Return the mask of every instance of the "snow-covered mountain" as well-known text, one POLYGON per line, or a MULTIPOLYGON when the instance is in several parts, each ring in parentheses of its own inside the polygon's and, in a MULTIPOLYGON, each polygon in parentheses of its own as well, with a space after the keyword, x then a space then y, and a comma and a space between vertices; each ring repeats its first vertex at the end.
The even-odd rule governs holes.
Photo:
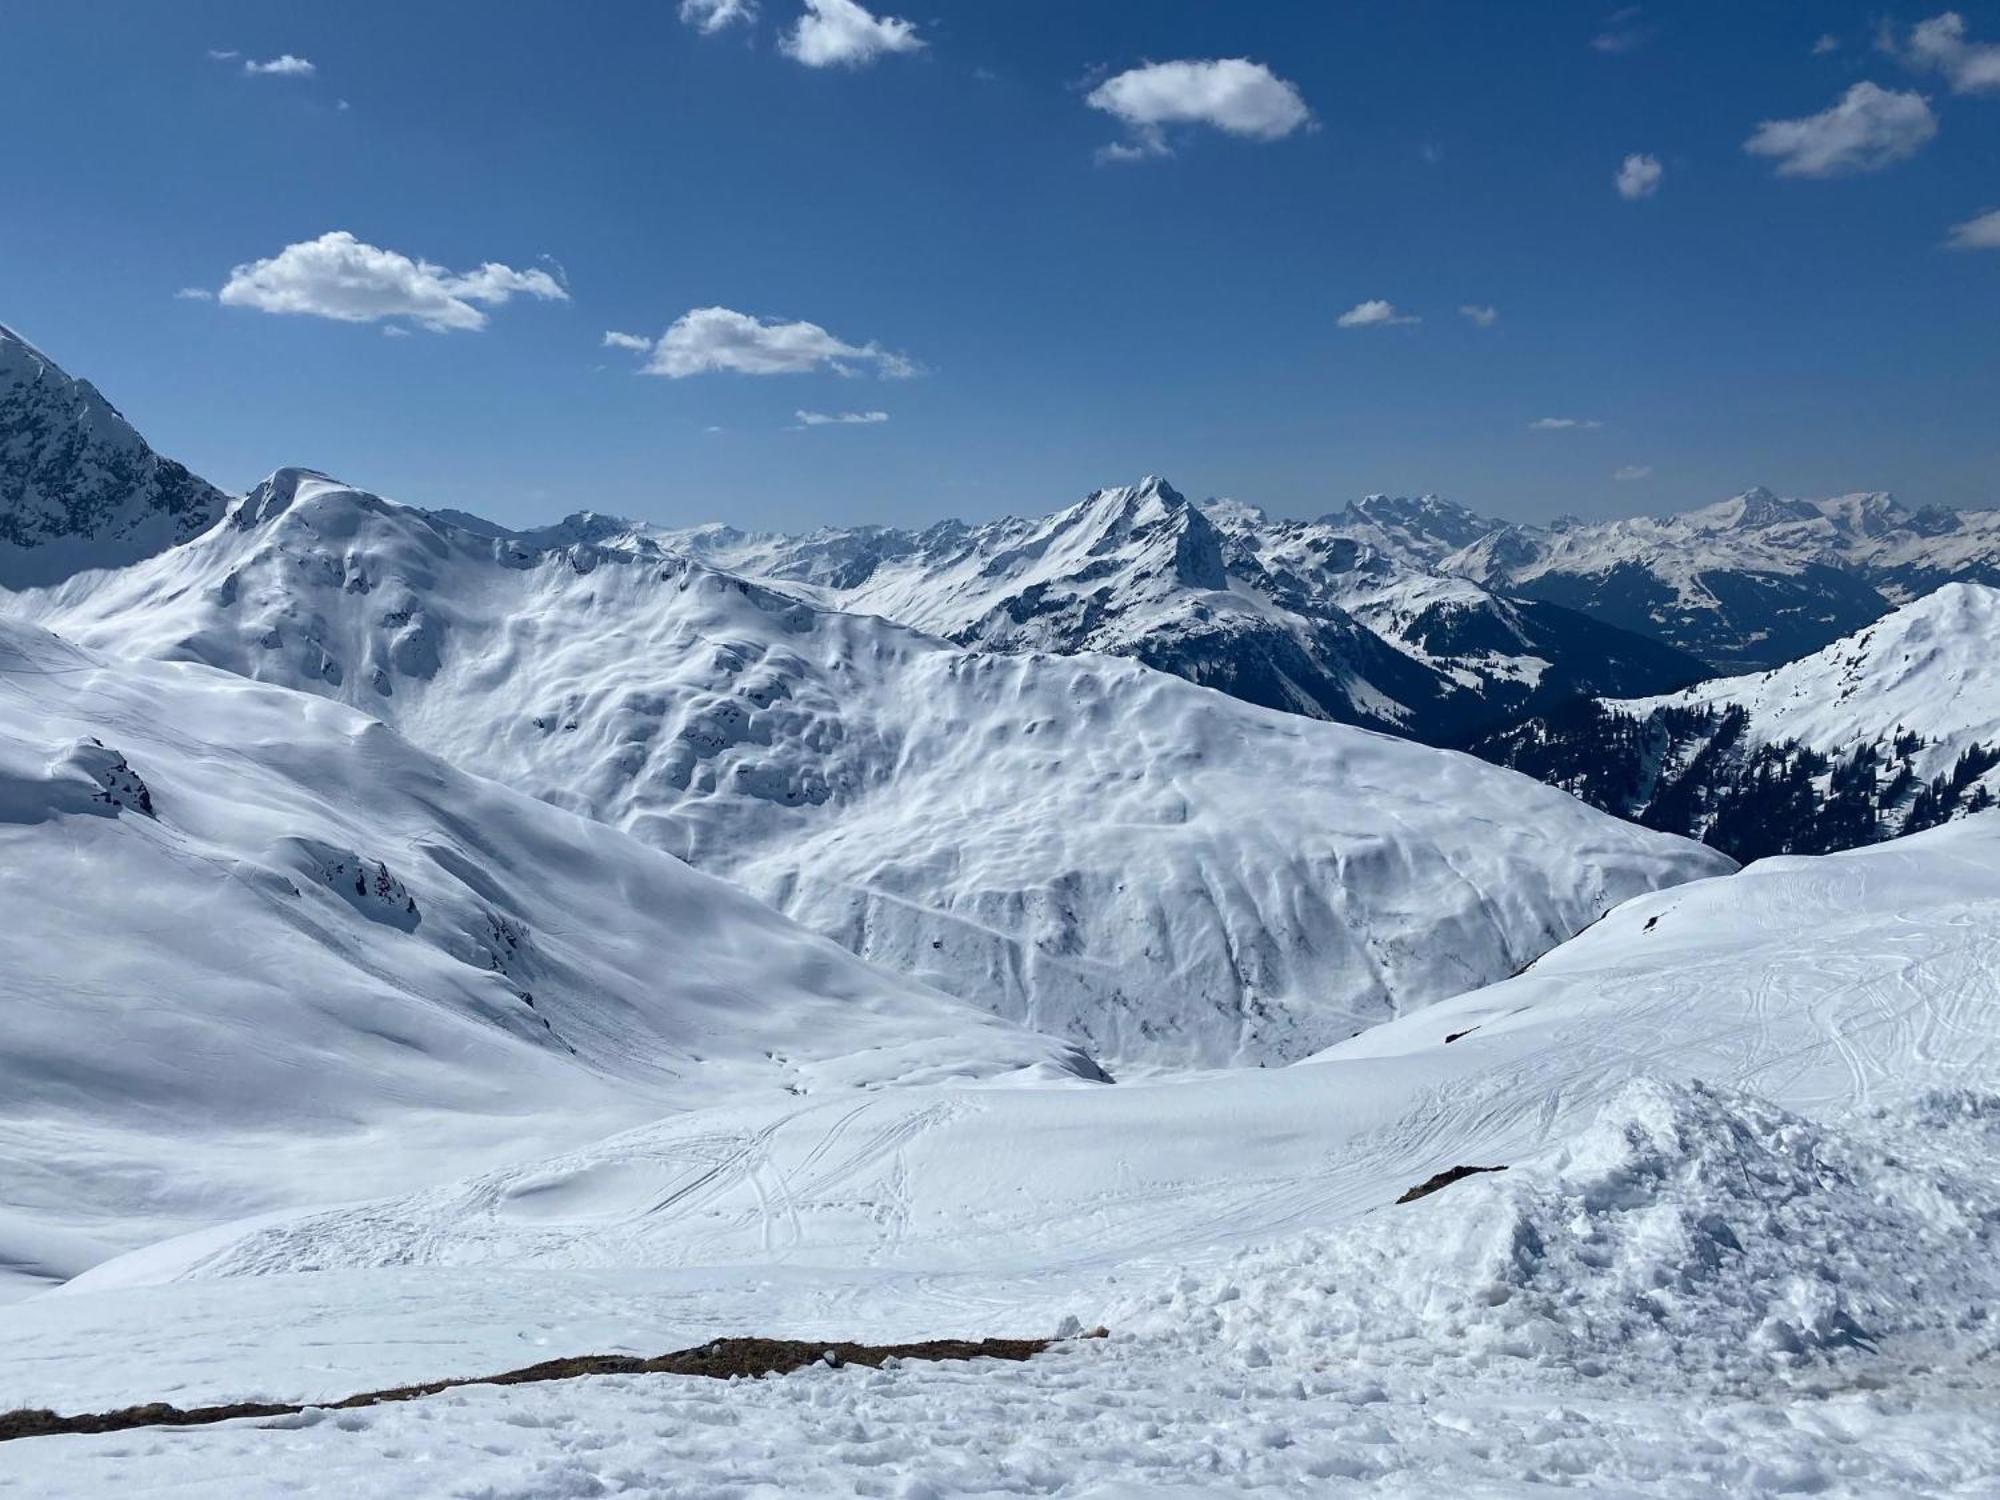
POLYGON ((227 498, 179 464, 158 456, 91 384, 71 377, 13 330, 0 325, 0 588, 49 583, 86 568, 116 566, 157 552, 208 529, 222 514, 227 498))
POLYGON ((745 894, 619 832, 458 771, 351 708, 188 663, 117 662, 16 621, 0 619, 0 1278, 63 1278, 116 1250, 236 1213, 375 1194, 723 1098, 1018 1071, 1096 1076, 1080 1054, 901 977, 871 969, 745 894))
MULTIPOLYGON (((882 528, 826 529, 802 535, 750 535, 719 525, 659 535, 667 544, 838 608, 875 613, 978 650, 1122 654, 1260 705, 1444 743, 1499 719, 1585 694, 1662 692, 1705 675, 1706 668, 1683 654, 1545 603, 1502 597, 1475 583, 1443 574, 1407 543, 1419 520, 1446 526, 1454 508, 1431 502, 1429 516, 1397 517, 1399 503, 1378 498, 1320 523, 1273 521, 1252 507, 1226 501, 1198 507, 1157 477, 1138 485, 1104 490, 1052 515, 971 525, 951 520, 919 531, 882 528)), ((1466 519, 1461 542, 1491 525, 1466 519)))
POLYGON ((1630 894, 1721 869, 1719 856, 1638 830, 1475 759, 1246 704, 1123 658, 968 652, 879 618, 822 608, 665 550, 650 536, 575 525, 521 536, 428 514, 293 469, 273 476, 199 541, 137 565, 14 597, 12 609, 85 644, 131 655, 190 660, 344 700, 456 763, 617 826, 745 887, 860 954, 1119 1062, 1239 1062, 1295 1058, 1393 1013, 1510 973, 1630 894))
POLYGON ((1474 746, 1480 753, 1564 787, 1590 803, 1651 826, 1702 838, 1739 858, 1850 848, 1933 826, 1993 804, 2000 781, 2000 666, 1993 647, 2000 634, 2000 589, 1953 582, 1803 659, 1765 673, 1713 680, 1668 696, 1580 704, 1497 732, 1474 746))
POLYGON ((1432 544, 1451 546, 1435 558, 1438 566, 1494 587, 1551 601, 1674 645, 1726 668, 1766 668, 1810 653, 1951 580, 2000 583, 2000 512, 1908 508, 1886 493, 1860 493, 1828 499, 1786 499, 1760 487, 1718 504, 1680 514, 1596 523, 1565 522, 1549 527, 1499 525, 1469 544, 1453 543, 1464 527, 1455 517, 1448 532, 1427 528, 1432 544))

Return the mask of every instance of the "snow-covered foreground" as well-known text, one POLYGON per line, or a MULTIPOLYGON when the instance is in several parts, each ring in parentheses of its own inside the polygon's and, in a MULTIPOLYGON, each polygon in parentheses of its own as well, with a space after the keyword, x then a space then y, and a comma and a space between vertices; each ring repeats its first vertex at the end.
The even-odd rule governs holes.
POLYGON ((231 1494, 597 1495, 1276 1492, 1513 1495, 1580 1487, 1621 1494, 1994 1494, 2000 1393, 2000 1187, 2000 1004, 2000 818, 1983 817, 1848 856, 1781 861, 1632 901, 1518 978, 1389 1024, 1292 1068, 1085 1089, 919 1088, 698 1111, 538 1163, 387 1201, 258 1224, 139 1252, 17 1309, 0 1354, 0 1405, 330 1396, 394 1381, 496 1370, 567 1352, 660 1351, 725 1331, 878 1338, 1051 1331, 1065 1313, 1116 1330, 1026 1365, 826 1371, 733 1386, 641 1377, 454 1393, 404 1407, 280 1423, 0 1444, 0 1476, 24 1494, 205 1493, 226 1473, 231 1494), (1397 1205, 1402 1190, 1451 1165, 1508 1166, 1397 1205))
POLYGON ((608 823, 746 887, 801 923, 871 960, 1123 1066, 1292 1061, 1377 1020, 1512 973, 1629 895, 1729 868, 1722 855, 1609 818, 1554 790, 1464 756, 1252 706, 1123 659, 973 654, 882 620, 813 607, 625 534, 508 534, 469 518, 432 515, 290 469, 248 495, 219 528, 145 562, 0 603, 86 645, 127 655, 191 660, 350 703, 457 765, 608 823))
POLYGON ((67 1278, 115 1251, 249 1212, 369 1196, 535 1153, 716 1098, 899 1081, 1096 1070, 1068 1048, 857 960, 730 886, 614 830, 456 771, 352 709, 190 664, 124 663, 97 656, 32 627, 0 620, 0 1280, 67 1278))

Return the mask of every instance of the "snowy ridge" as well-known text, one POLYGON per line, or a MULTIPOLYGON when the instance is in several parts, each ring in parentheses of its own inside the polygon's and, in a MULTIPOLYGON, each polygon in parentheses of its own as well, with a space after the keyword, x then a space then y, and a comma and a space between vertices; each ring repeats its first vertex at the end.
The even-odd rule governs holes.
POLYGON ((178 464, 157 455, 91 384, 72 378, 14 331, 0 324, 0 589, 52 582, 86 568, 116 566, 160 551, 206 530, 222 514, 226 497, 178 464))
POLYGON ((14 601, 30 617, 104 650, 188 660, 334 697, 381 717, 435 753, 546 800, 608 822, 742 885, 856 952, 1118 1062, 1261 1061, 1301 1056, 1380 1018, 1511 972, 1630 894, 1721 869, 1717 856, 1632 829, 1476 760, 1246 705, 1125 659, 965 652, 879 619, 818 608, 664 550, 649 536, 555 545, 460 526, 293 469, 273 476, 195 547, 14 601))
POLYGON ((381 1192, 726 1096, 1017 1071, 1095 1076, 1072 1050, 859 962, 738 891, 614 831, 456 771, 349 708, 190 664, 116 663, 17 622, 0 621, 0 974, 7 1018, 0 1059, 0 1277, 63 1278, 118 1249, 235 1214, 381 1192))

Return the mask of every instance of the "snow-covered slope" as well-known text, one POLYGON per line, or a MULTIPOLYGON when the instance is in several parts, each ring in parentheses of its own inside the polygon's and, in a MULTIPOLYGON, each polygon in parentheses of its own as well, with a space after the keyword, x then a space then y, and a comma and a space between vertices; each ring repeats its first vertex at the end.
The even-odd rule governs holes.
MULTIPOLYGON (((2000 1200, 1992 1165, 2000 1116, 2000 1022, 1988 981, 2000 954, 2000 819, 1987 817, 1848 856, 1781 860, 1633 901, 1517 978, 1397 1021, 1295 1067, 1089 1090, 897 1089, 845 1110, 814 1102, 706 1110, 547 1160, 395 1200, 230 1230, 131 1256, 27 1310, 0 1356, 0 1398, 78 1409, 172 1391, 183 1398, 305 1397, 452 1373, 604 1347, 666 1348, 749 1329, 814 1337, 1035 1330, 1067 1312, 1114 1330, 1021 1368, 825 1372, 733 1388, 627 1379, 463 1393, 427 1417, 403 1407, 279 1433, 213 1428, 177 1435, 146 1475, 242 1474, 273 1494, 335 1462, 372 1480, 420 1445, 430 1472, 523 1495, 625 1474, 641 1494, 709 1481, 815 1492, 1001 1490, 1026 1474, 1088 1494, 1252 1486, 1317 1494, 1335 1477, 1390 1495, 1535 1493, 1555 1486, 1637 1495, 1983 1493, 2000 1453, 1991 1418, 2000 1200), (1401 1203, 1405 1190, 1457 1166, 1506 1167, 1401 1203)), ((24 1482, 81 1494, 116 1471, 130 1440, 68 1439, 0 1454, 24 1482)))
POLYGON ((2000 511, 1911 510, 1886 493, 1869 493, 1814 500, 1781 498, 1762 488, 1683 514, 1595 523, 1566 522, 1547 528, 1507 525, 1440 558, 1439 565, 1487 584, 1549 600, 1673 644, 1728 668, 1768 667, 1809 653, 1951 580, 2000 583, 2000 511))
POLYGON ((894 975, 874 971, 740 892, 618 832, 457 771, 350 708, 190 664, 116 663, 19 622, 0 621, 0 1276, 69 1276, 110 1251, 241 1212, 379 1193, 734 1094, 1003 1073, 1025 1067, 1092 1074, 1070 1050, 894 975))
POLYGON ((1197 507, 1157 477, 1135 486, 1103 490, 1048 516, 968 525, 952 520, 918 531, 877 528, 827 529, 799 536, 750 535, 717 525, 658 535, 668 544, 831 605, 874 613, 981 650, 1123 654, 1257 704, 1444 742, 1488 721, 1583 693, 1664 691, 1704 675, 1703 665, 1657 643, 1601 627, 1556 606, 1501 598, 1473 582, 1442 575, 1405 543, 1420 511, 1435 519, 1442 504, 1375 500, 1321 523, 1275 522, 1253 507, 1225 501, 1197 507))
POLYGON ((71 377, 12 330, 0 325, 0 588, 45 584, 86 568, 115 566, 161 551, 206 529, 221 516, 227 498, 180 465, 157 455, 90 384, 71 377))
POLYGON ((2000 631, 2000 589, 1955 582, 1896 610, 1841 641, 1771 672, 1714 680, 1668 696, 1587 704, 1507 728, 1479 744, 1481 753, 1564 787, 1594 804, 1651 826, 1701 837, 1743 858, 1779 851, 1814 852, 1850 847, 1933 826, 1992 804, 2000 782, 2000 674, 1992 646, 2000 631))
POLYGON ((245 499, 225 526, 173 554, 13 600, 14 608, 88 644, 138 655, 194 660, 335 697, 382 717, 449 760, 622 828, 746 887, 859 953, 1118 1061, 1219 1063, 1294 1058, 1379 1019, 1511 972, 1630 894, 1721 868, 1713 854, 1636 830, 1477 760, 1245 704, 1125 659, 966 652, 876 618, 822 609, 663 550, 648 537, 516 536, 424 514, 298 471, 283 471, 245 499))

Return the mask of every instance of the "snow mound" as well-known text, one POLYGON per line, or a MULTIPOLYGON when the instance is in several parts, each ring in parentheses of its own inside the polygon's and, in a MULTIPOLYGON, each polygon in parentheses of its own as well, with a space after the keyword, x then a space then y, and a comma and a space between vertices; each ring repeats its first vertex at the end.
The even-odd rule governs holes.
MULTIPOLYGON (((1135 1329, 1214 1342, 1250 1365, 1441 1361, 1473 1373, 1520 1363, 1654 1384, 1672 1376, 1757 1390, 1775 1374, 1797 1377, 1851 1354, 1920 1350, 1957 1341, 2000 1347, 1986 1310, 1999 1291, 2000 1196, 1989 1174, 1904 1156, 1861 1131, 1820 1125, 1756 1097, 1691 1082, 1636 1079, 1608 1100, 1593 1123, 1548 1153, 1375 1212, 1350 1228, 1243 1254, 1224 1273, 1193 1276, 1122 1311, 1135 1329)), ((1911 1113, 1918 1153, 1944 1136, 1991 1151, 1995 1097, 1937 1095, 1911 1113)))

